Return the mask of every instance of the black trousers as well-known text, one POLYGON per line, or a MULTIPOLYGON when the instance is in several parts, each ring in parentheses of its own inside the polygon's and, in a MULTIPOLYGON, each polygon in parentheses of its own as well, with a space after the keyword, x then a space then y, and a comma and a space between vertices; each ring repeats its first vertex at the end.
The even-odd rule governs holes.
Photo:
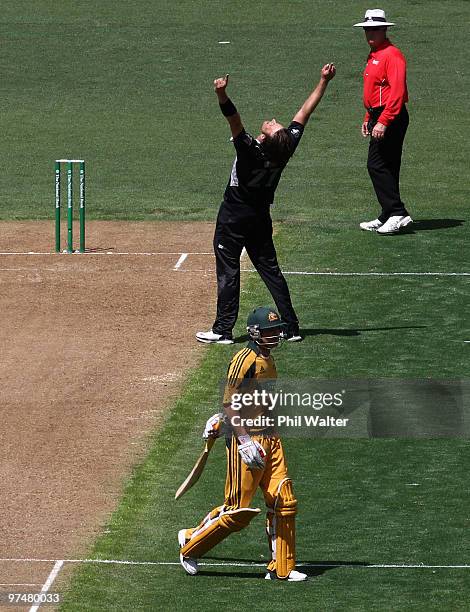
MULTIPOLYGON (((403 143, 409 122, 408 110, 403 106, 401 112, 387 128, 383 139, 379 140, 371 138, 370 140, 367 167, 378 200, 382 209, 379 219, 383 224, 391 216, 404 216, 409 215, 400 196, 399 180, 403 143)), ((379 117, 382 109, 374 109, 370 112, 369 131, 371 132, 379 117)))
POLYGON ((234 205, 223 202, 219 210, 214 237, 214 251, 216 259, 217 284, 218 292, 216 318, 212 328, 215 333, 231 336, 232 330, 238 317, 240 288, 240 258, 243 246, 272 296, 281 317, 287 325, 289 334, 297 334, 299 330, 298 318, 293 308, 287 283, 280 269, 272 237, 272 221, 268 209, 259 210, 247 205, 234 205))

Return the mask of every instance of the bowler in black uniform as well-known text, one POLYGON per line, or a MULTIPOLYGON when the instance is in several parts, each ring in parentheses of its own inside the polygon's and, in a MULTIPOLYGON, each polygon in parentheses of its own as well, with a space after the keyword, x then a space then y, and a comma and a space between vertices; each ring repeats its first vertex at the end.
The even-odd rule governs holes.
POLYGON ((319 83, 296 114, 287 129, 275 119, 263 122, 260 135, 255 138, 245 131, 239 114, 226 93, 229 75, 215 80, 214 87, 221 110, 229 123, 237 156, 233 164, 230 177, 218 215, 214 239, 214 249, 216 260, 218 294, 216 319, 210 331, 196 333, 197 340, 204 343, 233 344, 232 330, 238 317, 240 286, 240 258, 243 246, 272 296, 281 316, 287 327, 287 340, 300 341, 299 323, 291 301, 288 286, 279 266, 272 236, 272 224, 270 209, 282 172, 296 149, 308 120, 323 96, 329 82, 335 75, 336 70, 334 64, 326 64, 322 69, 319 83))

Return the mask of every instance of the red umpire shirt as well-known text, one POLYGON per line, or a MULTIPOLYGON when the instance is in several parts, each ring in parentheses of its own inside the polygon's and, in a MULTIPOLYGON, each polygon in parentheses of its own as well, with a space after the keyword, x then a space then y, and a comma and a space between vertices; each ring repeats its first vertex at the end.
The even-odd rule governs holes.
MULTIPOLYGON (((366 67, 363 75, 364 79, 364 86, 363 101, 366 109, 386 106, 377 120, 387 127, 397 116, 408 99, 408 94, 406 80, 406 59, 399 49, 386 39, 382 45, 369 53, 366 67)), ((368 109, 363 121, 369 121, 370 115, 368 109)))

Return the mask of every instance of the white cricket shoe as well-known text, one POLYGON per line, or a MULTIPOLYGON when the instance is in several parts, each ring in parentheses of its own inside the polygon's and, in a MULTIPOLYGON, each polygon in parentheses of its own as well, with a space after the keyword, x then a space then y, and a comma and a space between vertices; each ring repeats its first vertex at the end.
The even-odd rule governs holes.
MULTIPOLYGON (((180 553, 180 562, 185 571, 190 575, 196 575, 198 571, 198 564, 196 559, 185 557, 180 553)), ((178 533, 178 541, 180 548, 184 546, 187 540, 186 535, 186 529, 181 529, 178 533)))
MULTIPOLYGON (((303 581, 307 580, 308 576, 306 574, 299 572, 295 570, 291 570, 286 580, 289 581, 303 581)), ((271 571, 268 571, 265 576, 265 580, 274 580, 278 579, 276 573, 271 571)))
POLYGON ((369 231, 376 231, 383 226, 383 224, 379 219, 375 219, 375 220, 360 223, 360 227, 362 230, 369 231))
POLYGON ((410 216, 391 216, 380 228, 376 230, 378 234, 384 235, 397 233, 411 223, 413 222, 410 216))
POLYGON ((233 338, 219 334, 213 333, 212 329, 206 332, 197 332, 196 337, 197 340, 202 343, 215 343, 228 345, 234 343, 233 338))

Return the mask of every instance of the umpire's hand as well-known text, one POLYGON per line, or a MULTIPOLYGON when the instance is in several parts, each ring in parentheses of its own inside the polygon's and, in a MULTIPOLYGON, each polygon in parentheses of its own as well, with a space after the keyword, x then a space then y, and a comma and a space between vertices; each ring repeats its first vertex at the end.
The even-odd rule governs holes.
POLYGON ((332 63, 328 63, 323 66, 321 70, 321 79, 322 79, 328 82, 329 81, 335 77, 336 73, 336 68, 334 64, 332 63))

